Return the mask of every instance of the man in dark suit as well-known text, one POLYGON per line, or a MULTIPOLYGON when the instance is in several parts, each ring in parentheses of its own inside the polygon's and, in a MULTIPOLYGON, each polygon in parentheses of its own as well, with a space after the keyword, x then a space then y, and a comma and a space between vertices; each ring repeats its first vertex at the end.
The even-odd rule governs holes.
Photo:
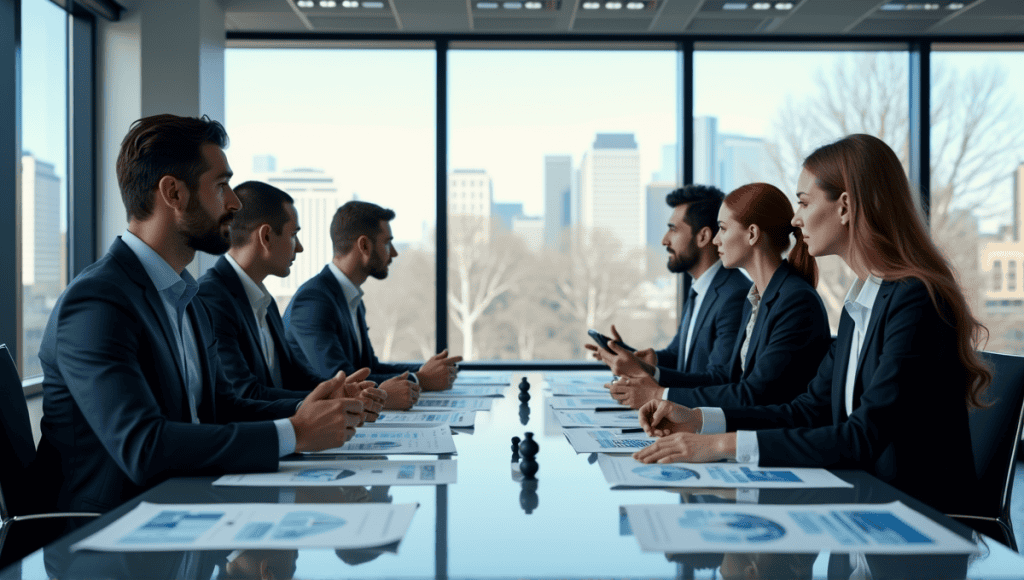
POLYGON ((44 372, 42 434, 37 460, 40 474, 56 489, 42 489, 60 511, 107 511, 167 478, 176 476, 277 470, 279 457, 292 452, 338 447, 351 437, 363 413, 361 401, 332 397, 343 393, 343 375, 322 384, 304 400, 256 401, 238 398, 226 382, 216 351, 216 342, 205 307, 193 298, 198 285, 185 269, 198 250, 217 254, 228 250, 228 224, 240 204, 227 182, 232 175, 223 149, 228 139, 222 125, 212 120, 159 115, 135 121, 123 142, 117 162, 118 179, 129 220, 127 231, 113 243, 105 256, 82 272, 67 288, 51 312, 39 354, 44 372))
MULTIPOLYGON (((248 181, 233 189, 243 206, 235 214, 230 227, 231 248, 199 281, 199 295, 210 314, 216 336, 221 365, 236 395, 243 398, 262 400, 304 397, 324 380, 295 356, 285 339, 283 323, 276 302, 262 283, 268 275, 287 276, 297 253, 304 249, 298 239, 299 218, 291 196, 277 188, 261 182, 248 181)), ((368 420, 376 420, 376 413, 371 410, 386 399, 386 393, 377 388, 361 389, 351 382, 347 388, 349 396, 360 399, 370 412, 368 420)))
POLYGON ((370 276, 380 280, 386 278, 391 260, 398 255, 392 243, 393 237, 389 222, 395 217, 394 211, 364 201, 349 201, 335 212, 330 231, 334 252, 333 260, 318 274, 303 284, 295 294, 286 310, 284 318, 288 340, 296 353, 301 353, 311 368, 322 376, 340 371, 351 372, 357 368, 368 366, 371 370, 370 380, 377 382, 387 393, 389 402, 402 396, 400 392, 410 388, 409 383, 415 383, 414 390, 442 390, 451 387, 461 357, 448 357, 446 349, 421 365, 390 364, 378 361, 368 336, 361 286, 370 276))
MULTIPOLYGON (((751 281, 739 269, 725 269, 719 260, 717 248, 711 243, 718 231, 718 213, 725 195, 715 187, 700 185, 687 185, 666 195, 666 202, 673 210, 663 242, 669 255, 667 266, 670 272, 689 274, 691 282, 678 332, 666 348, 656 351, 650 348, 631 353, 620 350, 615 352, 589 344, 585 346, 608 365, 614 374, 621 376, 633 376, 641 372, 652 375, 660 385, 663 377, 674 383, 683 373, 698 373, 710 375, 716 383, 729 382, 730 361, 751 281)), ((613 325, 612 333, 614 340, 623 343, 613 325)))

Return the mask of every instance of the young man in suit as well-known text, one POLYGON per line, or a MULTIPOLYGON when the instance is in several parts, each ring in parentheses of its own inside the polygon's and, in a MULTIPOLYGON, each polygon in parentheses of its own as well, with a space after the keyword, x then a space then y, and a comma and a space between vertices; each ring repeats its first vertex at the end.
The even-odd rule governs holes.
POLYGON ((310 367, 320 374, 327 375, 340 371, 351 372, 357 368, 368 366, 371 370, 370 380, 377 382, 388 394, 388 401, 392 400, 394 390, 413 389, 418 394, 419 389, 431 391, 449 389, 457 372, 457 364, 462 357, 448 357, 446 349, 421 365, 389 364, 378 361, 368 336, 361 286, 370 276, 381 280, 387 277, 389 264, 398 254, 392 243, 393 237, 389 222, 395 217, 394 211, 364 201, 350 201, 339 208, 333 217, 330 231, 334 252, 333 260, 318 274, 302 285, 291 300, 284 317, 288 339, 296 353, 301 352, 310 367))
POLYGON ((224 377, 206 309, 193 296, 199 286, 185 269, 198 250, 218 254, 228 250, 228 226, 240 203, 228 184, 232 173, 223 150, 228 138, 219 122, 159 114, 136 121, 123 141, 117 163, 118 179, 129 222, 128 228, 111 246, 107 254, 80 274, 66 289, 52 311, 39 353, 44 373, 42 437, 37 458, 43 494, 55 498, 53 507, 60 511, 107 511, 169 477, 227 473, 277 471, 279 457, 293 452, 337 447, 351 437, 364 409, 360 401, 343 397, 344 375, 326 381, 305 398, 265 402, 238 398, 224 377))
MULTIPOLYGON (((230 226, 230 250, 200 279, 198 294, 209 311, 216 336, 221 364, 230 383, 239 397, 259 400, 304 397, 325 379, 309 370, 293 353, 285 339, 283 322, 276 302, 262 283, 268 275, 287 276, 297 253, 304 249, 298 238, 299 218, 290 194, 266 183, 248 181, 233 189, 243 206, 235 214, 230 226)), ((363 401, 369 420, 376 420, 377 413, 372 410, 386 399, 386 393, 377 388, 359 389, 357 385, 349 385, 348 395, 363 401)))
MULTIPOLYGON (((691 277, 690 292, 685 303, 679 330, 668 346, 658 351, 649 348, 632 353, 619 349, 615 352, 587 344, 596 359, 603 360, 617 376, 634 376, 640 373, 651 374, 660 385, 663 377, 670 382, 681 382, 681 375, 688 373, 706 374, 715 377, 713 381, 724 383, 729 379, 731 357, 751 282, 740 270, 723 268, 716 247, 711 243, 718 231, 718 213, 725 195, 714 186, 688 185, 666 195, 666 203, 673 208, 666 233, 662 241, 669 255, 667 267, 671 273, 686 273, 691 277)), ((622 343, 614 325, 611 331, 615 340, 622 343)))

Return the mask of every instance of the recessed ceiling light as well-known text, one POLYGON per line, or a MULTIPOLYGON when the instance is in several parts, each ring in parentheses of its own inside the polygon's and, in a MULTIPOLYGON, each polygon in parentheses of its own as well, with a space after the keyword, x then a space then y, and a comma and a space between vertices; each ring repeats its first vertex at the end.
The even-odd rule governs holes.
POLYGON ((888 3, 881 6, 880 10, 885 11, 899 11, 904 9, 904 4, 888 3))
POLYGON ((791 2, 777 2, 774 7, 779 10, 789 10, 793 8, 794 4, 791 2))
POLYGON ((365 1, 361 4, 363 8, 372 9, 380 9, 384 8, 384 2, 380 1, 365 1))
POLYGON ((924 5, 919 3, 912 3, 906 5, 905 9, 909 11, 918 10, 922 10, 924 7, 924 5))
POLYGON ((297 0, 297 6, 300 8, 313 8, 316 3, 312 0, 297 0))
POLYGON ((600 3, 598 2, 585 2, 581 5, 583 9, 591 10, 600 8, 600 3))
POLYGON ((478 2, 476 6, 479 9, 498 9, 498 2, 478 2))
POLYGON ((611 10, 617 10, 622 8, 622 2, 614 1, 610 1, 605 3, 605 8, 611 10))
POLYGON ((543 6, 542 2, 534 1, 529 1, 524 3, 524 5, 526 9, 539 9, 543 6))
POLYGON ((743 10, 747 9, 748 5, 746 2, 725 2, 722 7, 723 10, 743 10))
POLYGON ((342 3, 342 7, 345 8, 358 8, 359 4, 358 0, 343 0, 342 3))
POLYGON ((959 10, 963 8, 964 8, 965 4, 960 2, 953 2, 948 5, 947 8, 951 10, 959 10))
POLYGON ((337 6, 337 2, 334 0, 320 0, 318 5, 322 8, 334 8, 337 6))
POLYGON ((928 3, 924 4, 924 9, 927 10, 937 10, 941 7, 940 6, 939 4, 931 3, 928 3))
POLYGON ((771 8, 771 2, 756 2, 751 6, 755 10, 767 10, 771 8))
POLYGON ((626 7, 629 9, 634 10, 639 10, 645 8, 645 6, 643 2, 629 2, 626 7))

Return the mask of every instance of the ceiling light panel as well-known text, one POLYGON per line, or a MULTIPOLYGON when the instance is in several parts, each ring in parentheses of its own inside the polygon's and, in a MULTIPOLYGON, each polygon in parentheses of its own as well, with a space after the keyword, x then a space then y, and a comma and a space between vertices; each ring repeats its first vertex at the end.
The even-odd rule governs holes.
POLYGON ((473 10, 484 10, 488 11, 495 10, 521 11, 525 9, 532 11, 558 11, 561 5, 561 0, 503 0, 499 1, 487 0, 474 0, 472 4, 473 10))

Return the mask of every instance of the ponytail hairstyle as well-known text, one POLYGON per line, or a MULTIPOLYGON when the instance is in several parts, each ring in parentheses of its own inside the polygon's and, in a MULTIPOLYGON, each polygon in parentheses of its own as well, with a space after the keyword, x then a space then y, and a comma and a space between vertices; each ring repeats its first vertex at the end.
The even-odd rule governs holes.
POLYGON ((948 263, 931 239, 928 229, 913 202, 907 178, 899 160, 891 148, 878 138, 864 134, 853 134, 817 149, 805 161, 803 167, 812 174, 829 199, 835 201, 844 192, 848 193, 851 222, 850 229, 851 253, 884 279, 893 280, 918 279, 924 284, 940 316, 956 330, 958 355, 967 372, 965 399, 968 407, 983 407, 981 398, 993 375, 976 350, 988 331, 972 314, 948 263))
POLYGON ((766 183, 752 183, 737 188, 725 198, 724 203, 732 213, 734 218, 745 228, 756 224, 763 233, 772 249, 780 256, 790 245, 790 235, 794 236, 795 241, 788 257, 789 262, 803 279, 813 286, 817 285, 818 273, 815 258, 809 254, 809 249, 800 229, 791 224, 794 214, 792 204, 785 194, 776 187, 766 183))

